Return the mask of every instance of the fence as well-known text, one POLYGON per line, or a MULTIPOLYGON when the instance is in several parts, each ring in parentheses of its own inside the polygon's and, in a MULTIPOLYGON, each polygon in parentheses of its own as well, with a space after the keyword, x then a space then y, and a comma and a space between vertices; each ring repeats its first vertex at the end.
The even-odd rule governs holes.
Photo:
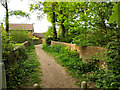
MULTIPOLYGON (((82 59, 83 62, 84 60, 85 62, 86 58, 90 61, 90 57, 93 56, 97 56, 97 53, 100 54, 106 51, 106 49, 102 47, 88 46, 77 46, 76 44, 72 44, 63 42, 51 41, 51 45, 57 44, 61 44, 67 47, 70 47, 71 50, 75 50, 74 49, 79 53, 79 55, 82 59)), ((105 61, 100 60, 98 64, 99 68, 102 68, 107 69, 107 67, 105 63, 105 61)), ((45 43, 45 39, 42 39, 42 43, 45 43)))

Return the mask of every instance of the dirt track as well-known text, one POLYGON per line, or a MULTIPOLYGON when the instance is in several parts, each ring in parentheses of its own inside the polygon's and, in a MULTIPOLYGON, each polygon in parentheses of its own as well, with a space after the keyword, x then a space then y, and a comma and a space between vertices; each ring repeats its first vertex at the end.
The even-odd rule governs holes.
POLYGON ((79 87, 75 85, 75 81, 76 82, 71 76, 66 73, 64 67, 63 67, 58 64, 57 63, 54 59, 41 49, 42 46, 40 45, 35 45, 36 52, 38 57, 38 59, 40 62, 41 63, 42 75, 41 80, 42 78, 42 82, 41 86, 44 88, 79 88, 79 87))

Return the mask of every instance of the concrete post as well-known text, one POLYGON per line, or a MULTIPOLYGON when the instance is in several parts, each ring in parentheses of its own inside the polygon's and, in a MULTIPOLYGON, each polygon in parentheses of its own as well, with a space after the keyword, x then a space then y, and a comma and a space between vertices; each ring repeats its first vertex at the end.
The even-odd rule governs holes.
POLYGON ((0 61, 0 90, 2 90, 2 63, 0 61))
MULTIPOLYGON (((1 34, 2 31, 0 26, 0 90, 2 89, 2 44, 1 37, 2 39, 1 34)), ((2 26, 2 23, 1 24, 2 26)))
POLYGON ((3 24, 1 22, 0 35, 0 90, 3 88, 6 88, 6 76, 4 64, 2 61, 2 38, 1 33, 3 29, 3 24))

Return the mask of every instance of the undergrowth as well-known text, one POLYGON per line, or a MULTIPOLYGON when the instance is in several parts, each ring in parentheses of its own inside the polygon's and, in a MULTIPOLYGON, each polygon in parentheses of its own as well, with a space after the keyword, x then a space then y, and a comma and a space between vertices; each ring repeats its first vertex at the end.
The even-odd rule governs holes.
POLYGON ((10 56, 11 58, 4 60, 6 72, 7 86, 8 89, 17 89, 30 87, 34 85, 36 83, 40 84, 41 80, 40 82, 40 77, 41 71, 39 66, 40 64, 38 60, 37 59, 36 54, 34 50, 34 46, 29 46, 29 47, 26 51, 24 47, 21 47, 18 51, 14 51, 9 54, 11 54, 10 56))

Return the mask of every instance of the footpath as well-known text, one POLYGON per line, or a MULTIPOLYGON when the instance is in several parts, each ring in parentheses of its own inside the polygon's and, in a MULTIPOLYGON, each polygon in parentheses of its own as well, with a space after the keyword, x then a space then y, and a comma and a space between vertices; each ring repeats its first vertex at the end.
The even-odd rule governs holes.
POLYGON ((42 75, 41 79, 42 81, 42 85, 41 83, 42 88, 79 88, 79 86, 76 86, 75 83, 76 81, 69 75, 68 74, 67 72, 66 74, 65 68, 61 66, 58 64, 57 63, 55 60, 56 59, 54 59, 50 56, 44 51, 42 50, 42 46, 40 45, 35 45, 35 49, 38 57, 38 59, 41 65, 42 75))

